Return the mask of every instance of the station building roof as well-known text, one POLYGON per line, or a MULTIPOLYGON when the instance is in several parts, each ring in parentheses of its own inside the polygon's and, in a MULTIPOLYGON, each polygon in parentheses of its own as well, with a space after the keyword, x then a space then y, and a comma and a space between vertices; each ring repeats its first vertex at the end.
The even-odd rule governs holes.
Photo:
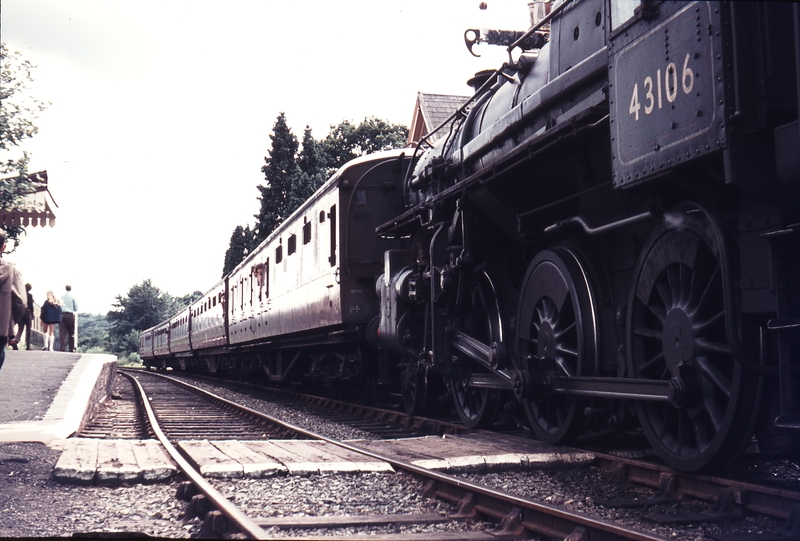
MULTIPOLYGON (((408 146, 412 145, 448 119, 456 110, 467 102, 470 96, 464 96, 433 94, 418 92, 412 122, 409 131, 408 146)), ((440 130, 432 139, 432 143, 444 134, 447 130, 440 130)))

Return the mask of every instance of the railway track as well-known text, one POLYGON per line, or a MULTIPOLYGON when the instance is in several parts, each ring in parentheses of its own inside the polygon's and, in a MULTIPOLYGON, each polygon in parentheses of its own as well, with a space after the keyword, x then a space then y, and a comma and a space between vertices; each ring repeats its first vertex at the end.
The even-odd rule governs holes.
MULTIPOLYGON (((389 463, 397 470, 407 471, 420 478, 428 479, 424 494, 438 497, 458 506, 457 518, 488 516, 504 524, 503 535, 517 536, 522 531, 534 531, 550 536, 570 535, 568 526, 528 527, 543 521, 571 524, 570 518, 552 519, 556 511, 529 510, 524 497, 510 496, 505 500, 498 494, 508 494, 504 490, 483 492, 481 478, 476 478, 473 483, 423 468, 359 446, 346 444, 278 421, 251 410, 235 413, 236 407, 220 397, 212 397, 209 403, 200 399, 203 391, 181 382, 181 392, 190 403, 180 403, 174 382, 167 382, 156 375, 134 371, 142 379, 157 381, 146 402, 155 409, 163 407, 172 414, 158 413, 166 420, 164 432, 174 441, 189 438, 275 439, 304 438, 320 439, 389 463), (198 417, 203 420, 187 430, 188 419, 198 417), (252 429, 243 428, 246 417, 251 417, 252 429), (221 412, 216 413, 209 409, 214 402, 221 412), (222 428, 223 432, 209 432, 215 426, 222 428), (237 425, 232 433, 225 425, 237 425)), ((741 519, 745 513, 759 513, 787 521, 800 506, 800 494, 795 491, 718 477, 681 474, 659 465, 596 452, 594 464, 600 470, 613 473, 614 481, 632 483, 656 489, 657 493, 650 497, 600 502, 608 508, 640 507, 646 508, 690 498, 712 503, 711 509, 700 514, 677 517, 649 515, 647 519, 664 525, 688 521, 703 522, 741 519)), ((444 428, 432 422, 411 421, 401 414, 345 404, 309 396, 293 397, 282 390, 284 406, 295 410, 298 404, 306 404, 300 416, 312 415, 315 409, 336 422, 352 422, 351 413, 356 416, 355 424, 373 427, 376 439, 387 433, 408 435, 408 426, 423 427, 434 432, 454 430, 446 422, 444 428), (392 419, 390 429, 385 428, 386 419, 392 419), (360 421, 364 416, 373 419, 367 423, 360 421)), ((326 523, 324 517, 311 519, 280 519, 282 523, 302 523, 304 528, 326 523)), ((349 519, 331 519, 329 527, 343 521, 381 522, 380 518, 357 517, 349 519)), ((132 410, 129 406, 110 408, 117 413, 132 410)), ((205 503, 192 506, 204 512, 211 504, 205 503)), ((125 392, 119 391, 118 402, 127 397, 125 392)), ((609 538, 631 539, 619 533, 609 538)), ((572 524, 574 532, 586 527, 572 524)), ((149 432, 154 432, 148 420, 146 424, 149 432)), ((275 524, 262 521, 259 527, 275 524)), ((106 420, 97 426, 110 426, 106 420)))
MULTIPOLYGON (((754 481, 715 475, 685 474, 671 469, 662 464, 591 450, 595 457, 594 465, 601 470, 612 472, 616 481, 657 489, 656 496, 648 500, 628 501, 619 500, 605 503, 628 507, 646 507, 662 502, 691 498, 714 503, 714 517, 693 517, 719 520, 740 515, 742 511, 763 514, 780 519, 789 519, 793 511, 800 511, 800 493, 796 488, 797 482, 783 487, 775 479, 754 481)), ((267 389, 237 382, 232 385, 246 392, 255 392, 294 410, 346 425, 364 429, 375 436, 389 439, 430 434, 465 434, 482 432, 448 422, 409 416, 403 413, 333 400, 317 396, 292 392, 284 389, 267 389)), ((219 385, 219 380, 202 377, 198 378, 215 387, 219 385)))
MULTIPOLYGON (((408 415, 401 412, 344 402, 307 394, 230 382, 224 384, 262 400, 266 398, 284 408, 290 408, 296 413, 298 418, 313 417, 352 428, 363 433, 371 438, 384 439, 446 435, 468 434, 474 432, 462 425, 446 421, 408 415)), ((210 403, 223 404, 217 399, 201 400, 197 398, 203 389, 219 389, 221 381, 203 377, 190 379, 171 377, 176 382, 185 382, 180 395, 186 397, 186 404, 178 396, 172 397, 169 384, 161 389, 154 387, 153 400, 174 401, 172 410, 164 410, 165 427, 168 433, 170 425, 186 433, 182 439, 193 439, 191 431, 197 429, 197 434, 207 440, 212 434, 209 415, 217 415, 203 411, 210 403), (186 415, 186 411, 193 411, 192 415, 186 415), (203 419, 199 424, 194 419, 203 419)), ((123 380, 118 386, 108 405, 82 429, 79 436, 89 438, 109 438, 132 439, 152 436, 142 409, 136 409, 134 388, 123 380)), ((131 370, 130 374, 155 375, 139 370, 131 370)), ((218 425, 224 430, 226 425, 221 416, 218 425)), ((236 435, 220 433, 219 439, 236 435)), ((270 434, 266 437, 276 438, 270 434)))
MULTIPOLYGON (((251 437, 262 438, 267 432, 285 437, 312 438, 388 463, 396 470, 405 472, 424 480, 424 494, 429 497, 437 497, 457 505, 457 510, 449 516, 450 520, 472 519, 477 516, 490 517, 500 522, 502 530, 488 534, 477 533, 471 538, 528 538, 532 535, 551 537, 582 539, 615 539, 654 540, 662 538, 648 533, 534 501, 530 499, 468 481, 463 478, 432 470, 392 457, 373 452, 351 444, 335 440, 280 421, 246 408, 240 413, 234 413, 235 405, 219 397, 212 397, 211 401, 216 403, 225 412, 213 414, 204 406, 195 405, 193 411, 203 416, 224 419, 219 423, 205 424, 211 428, 227 422, 241 423, 243 418, 250 417, 263 419, 253 423, 258 429, 251 433, 251 437)), ((274 526, 273 522, 247 516, 209 483, 182 454, 173 443, 176 438, 184 438, 185 430, 174 431, 174 427, 162 428, 161 417, 180 408, 175 401, 176 391, 171 391, 160 383, 154 386, 157 395, 151 396, 139 380, 150 379, 155 375, 140 374, 136 377, 126 374, 134 382, 153 432, 191 483, 182 487, 180 496, 191 499, 186 517, 197 515, 205 518, 200 536, 222 535, 237 532, 251 538, 260 539, 269 537, 263 527, 274 526)), ((346 521, 363 524, 373 521, 422 521, 435 519, 428 517, 338 517, 326 519, 318 517, 302 519, 306 527, 318 527, 324 523, 334 528, 346 521)), ((189 399, 195 404, 200 391, 192 388, 189 399)), ((443 534, 440 539, 453 539, 452 534, 443 534)), ((426 533, 425 538, 437 538, 426 533)), ((193 436, 203 435, 192 431, 193 436)), ((187 417, 185 413, 177 419, 187 417)))

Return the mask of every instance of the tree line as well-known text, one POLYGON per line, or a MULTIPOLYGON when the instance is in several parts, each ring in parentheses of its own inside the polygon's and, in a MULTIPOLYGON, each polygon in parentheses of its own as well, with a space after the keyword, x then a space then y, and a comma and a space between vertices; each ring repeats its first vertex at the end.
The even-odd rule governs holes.
POLYGON ((198 291, 182 296, 173 296, 155 286, 150 279, 145 279, 139 284, 132 286, 125 295, 118 294, 113 305, 113 309, 104 315, 96 315, 85 313, 79 313, 78 351, 109 352, 125 357, 138 350, 140 331, 153 327, 202 297, 202 292, 198 291))

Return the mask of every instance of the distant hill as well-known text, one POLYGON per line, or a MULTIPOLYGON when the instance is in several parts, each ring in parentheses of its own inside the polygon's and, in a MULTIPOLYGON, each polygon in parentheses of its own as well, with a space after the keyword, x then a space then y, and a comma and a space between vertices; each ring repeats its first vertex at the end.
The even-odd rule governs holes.
POLYGON ((108 336, 109 323, 104 315, 96 315, 85 313, 78 313, 78 347, 80 351, 86 351, 93 348, 99 348, 105 351, 110 351, 109 347, 108 336))

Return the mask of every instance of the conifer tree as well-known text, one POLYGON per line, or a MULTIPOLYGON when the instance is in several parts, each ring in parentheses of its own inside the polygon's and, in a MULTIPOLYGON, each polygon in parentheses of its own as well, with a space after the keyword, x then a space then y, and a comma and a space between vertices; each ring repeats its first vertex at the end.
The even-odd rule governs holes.
POLYGON ((310 127, 306 126, 304 133, 301 150, 298 156, 297 162, 299 169, 299 173, 293 180, 288 199, 288 213, 293 212, 319 188, 325 181, 325 157, 320 144, 313 138, 310 127))
POLYGON ((222 273, 222 278, 232 271, 251 251, 253 242, 253 235, 249 227, 242 228, 242 226, 237 226, 231 236, 229 246, 225 254, 224 265, 222 273))
POLYGON ((270 137, 272 144, 269 157, 265 157, 265 165, 261 167, 265 177, 265 184, 259 186, 261 206, 254 229, 254 238, 257 244, 264 240, 288 215, 288 198, 293 181, 299 174, 299 168, 296 162, 296 157, 299 144, 296 137, 292 134, 286 122, 285 114, 281 112, 277 119, 270 137))

